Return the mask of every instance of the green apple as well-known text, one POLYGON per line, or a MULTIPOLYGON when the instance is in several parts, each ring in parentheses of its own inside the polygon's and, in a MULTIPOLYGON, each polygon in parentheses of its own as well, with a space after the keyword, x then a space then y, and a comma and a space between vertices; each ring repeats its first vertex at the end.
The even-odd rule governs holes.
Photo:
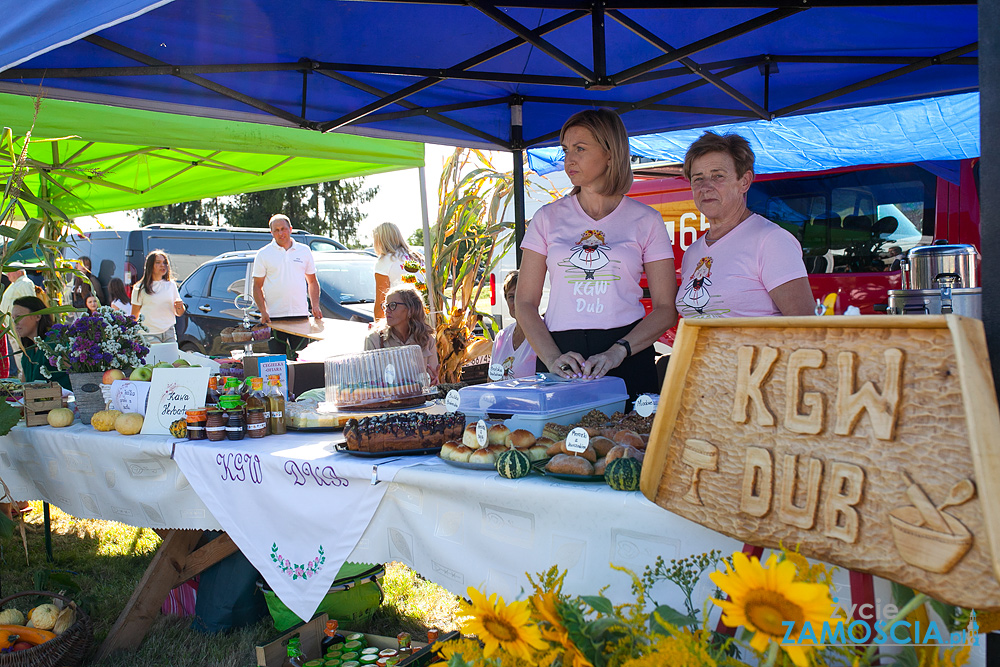
POLYGON ((133 370, 129 377, 130 380, 135 381, 150 381, 152 374, 152 368, 146 365, 142 365, 133 370))
POLYGON ((179 358, 172 363, 172 366, 176 368, 189 367, 192 365, 188 361, 182 358, 179 358))
POLYGON ((172 364, 169 362, 161 361, 153 365, 153 368, 171 368, 172 364))

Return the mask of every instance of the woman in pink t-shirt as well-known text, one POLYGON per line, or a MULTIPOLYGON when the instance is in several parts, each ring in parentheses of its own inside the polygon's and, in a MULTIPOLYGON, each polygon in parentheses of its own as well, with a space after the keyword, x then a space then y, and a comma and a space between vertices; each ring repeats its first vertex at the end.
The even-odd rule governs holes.
POLYGON ((523 253, 516 296, 518 320, 538 358, 538 367, 566 378, 595 378, 609 374, 624 378, 630 395, 658 391, 652 343, 677 322, 674 304, 676 285, 672 247, 663 221, 658 211, 625 197, 632 183, 627 136, 622 120, 612 110, 604 109, 579 111, 564 124, 559 137, 565 154, 564 169, 574 186, 570 195, 543 207, 534 216, 522 242, 523 253), (550 294, 544 322, 538 312, 546 271, 550 278, 550 294), (645 270, 653 309, 646 315, 639 282, 645 270))
POLYGON ((684 175, 690 180, 694 202, 709 224, 709 231, 686 250, 682 259, 681 282, 676 301, 677 311, 684 317, 723 317, 789 315, 814 315, 814 304, 799 242, 790 232, 746 208, 746 196, 754 177, 754 154, 745 138, 735 134, 721 136, 711 132, 706 132, 688 148, 684 163, 684 175))

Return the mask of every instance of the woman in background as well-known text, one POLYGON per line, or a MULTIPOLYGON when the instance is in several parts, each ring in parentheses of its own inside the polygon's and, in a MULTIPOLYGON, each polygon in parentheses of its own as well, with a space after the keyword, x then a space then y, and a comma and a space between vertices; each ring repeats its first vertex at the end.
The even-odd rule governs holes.
POLYGON ((389 221, 377 226, 373 231, 373 245, 378 258, 374 270, 376 285, 375 314, 376 319, 382 319, 385 315, 383 303, 389 290, 404 284, 425 283, 423 256, 409 248, 397 226, 389 221), (417 266, 417 271, 408 271, 405 266, 409 261, 417 266), (412 281, 403 279, 408 275, 414 276, 412 281))
MULTIPOLYGON (((497 364, 502 366, 504 370, 503 380, 522 377, 533 377, 536 372, 536 355, 516 321, 506 327, 498 333, 494 342, 491 358, 491 365, 497 364)), ((516 290, 519 272, 515 270, 506 275, 503 285, 504 296, 512 319, 516 320, 515 303, 516 290)))
POLYGON ((108 286, 109 300, 112 307, 126 314, 131 314, 131 307, 130 300, 126 292, 124 282, 119 278, 115 277, 110 280, 108 286))
POLYGON ((85 303, 87 311, 87 315, 91 316, 95 315, 97 310, 101 305, 101 304, 96 295, 92 293, 87 298, 85 303))
POLYGON ((175 320, 177 316, 183 315, 185 311, 176 286, 172 278, 168 256, 162 249, 149 252, 145 260, 143 276, 133 291, 131 302, 132 306, 132 316, 137 319, 141 316, 148 331, 144 335, 147 344, 171 342, 176 342, 175 320))
POLYGON ((72 390, 68 374, 64 371, 57 371, 50 365, 44 353, 35 343, 35 337, 44 337, 53 324, 52 314, 34 314, 46 307, 38 297, 28 296, 15 299, 11 314, 15 322, 15 328, 23 354, 21 358, 21 379, 25 382, 32 382, 38 380, 46 381, 50 379, 57 382, 67 390, 72 390), (40 370, 45 367, 49 372, 51 377, 47 378, 40 370))
POLYGON ((430 384, 434 385, 438 383, 439 360, 434 332, 428 323, 421 295, 413 287, 402 285, 389 291, 384 302, 385 317, 368 336, 365 342, 365 350, 380 349, 410 345, 417 345, 422 349, 427 371, 430 377, 430 384))
POLYGON ((100 284, 97 278, 92 272, 92 268, 91 259, 87 256, 83 256, 79 258, 80 267, 78 269, 84 276, 76 276, 73 281, 72 294, 72 305, 76 308, 85 308, 87 298, 92 294, 97 295, 98 301, 102 302, 100 284))

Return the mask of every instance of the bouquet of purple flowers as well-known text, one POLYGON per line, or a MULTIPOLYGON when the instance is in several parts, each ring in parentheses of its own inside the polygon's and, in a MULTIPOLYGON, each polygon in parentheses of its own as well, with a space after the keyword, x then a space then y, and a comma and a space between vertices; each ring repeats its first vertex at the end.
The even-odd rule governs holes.
POLYGON ((144 343, 140 333, 147 329, 134 319, 108 306, 101 306, 91 315, 81 317, 69 324, 54 324, 44 337, 35 338, 36 343, 43 351, 54 369, 70 372, 99 372, 114 368, 123 369, 138 367, 144 363, 149 349, 144 343))

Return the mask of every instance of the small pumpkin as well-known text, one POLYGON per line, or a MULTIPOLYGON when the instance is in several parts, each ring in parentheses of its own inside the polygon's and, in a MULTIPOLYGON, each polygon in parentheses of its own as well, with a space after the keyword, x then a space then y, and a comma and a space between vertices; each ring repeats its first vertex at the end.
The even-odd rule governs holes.
POLYGON ((618 458, 607 464, 604 475, 606 483, 613 489, 621 491, 634 491, 639 490, 641 470, 641 463, 637 460, 633 458, 618 458))
POLYGON ((185 419, 178 419, 171 423, 169 427, 169 431, 171 435, 177 438, 187 438, 187 423, 185 419))
POLYGON ((531 466, 531 462, 528 455, 517 449, 508 449, 500 454, 496 461, 496 468, 498 473, 505 478, 514 479, 525 477, 529 474, 531 466))
POLYGON ((20 611, 14 608, 11 608, 0 611, 0 625, 23 625, 26 621, 24 614, 20 611))

